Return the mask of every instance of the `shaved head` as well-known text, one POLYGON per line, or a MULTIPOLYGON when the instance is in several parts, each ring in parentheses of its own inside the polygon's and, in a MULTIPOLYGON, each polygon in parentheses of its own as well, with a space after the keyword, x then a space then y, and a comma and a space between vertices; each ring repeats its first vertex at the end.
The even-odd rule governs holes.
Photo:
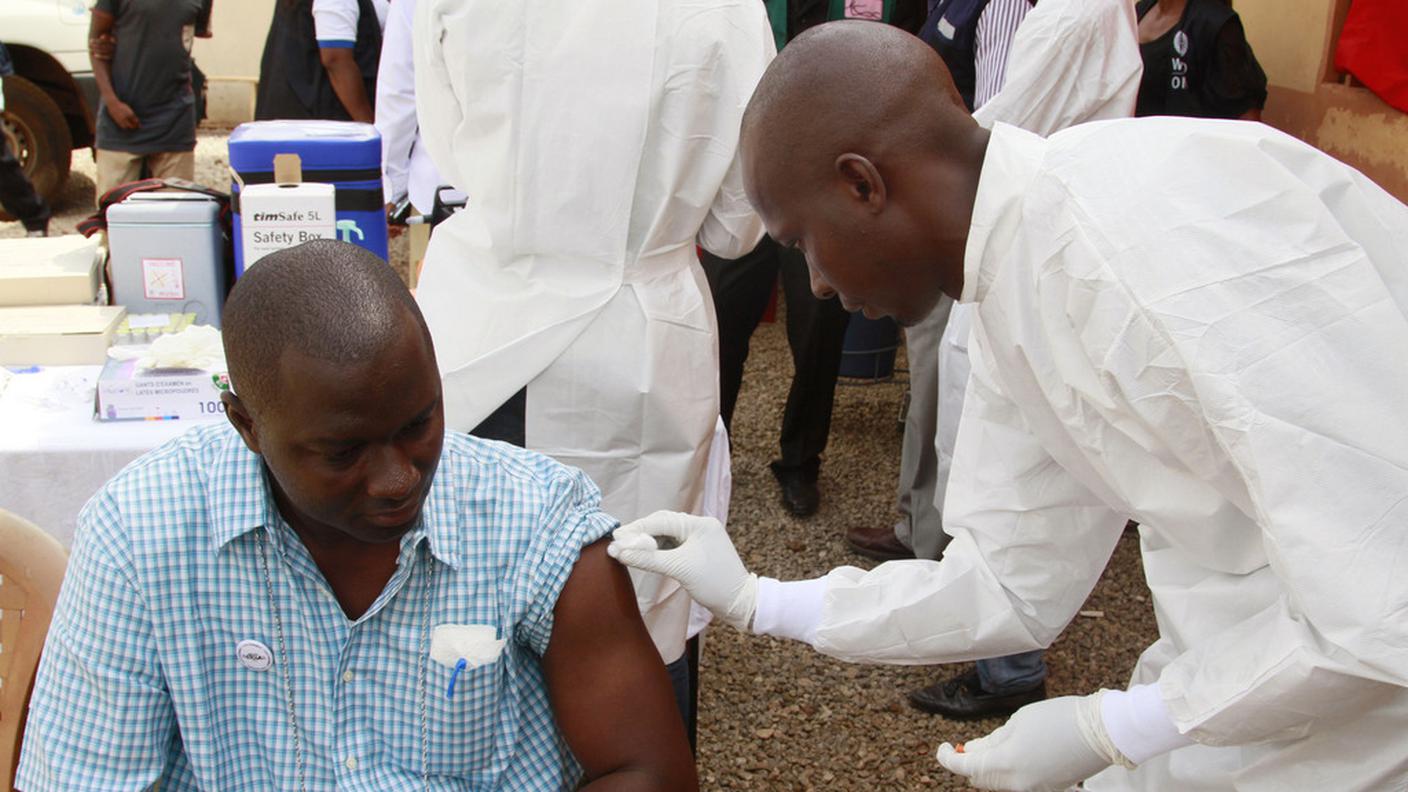
POLYGON ((962 252, 988 135, 967 111, 941 58, 924 42, 892 26, 864 21, 839 21, 816 26, 787 45, 764 74, 744 115, 740 151, 748 195, 776 240, 805 252, 817 296, 838 294, 849 309, 894 316, 904 324, 921 320, 944 292, 956 293, 962 286, 962 252))
POLYGON ((847 151, 877 156, 883 151, 920 148, 938 149, 946 132, 974 125, 940 56, 921 40, 890 25, 850 19, 817 26, 797 37, 777 56, 760 81, 743 117, 743 135, 746 155, 763 163, 788 165, 796 172, 812 174, 831 171, 831 160, 847 151))
POLYGON ((363 248, 336 240, 317 240, 266 255, 239 279, 230 294, 222 316, 224 346, 234 391, 256 412, 276 401, 282 385, 280 381, 281 359, 291 350, 312 359, 334 363, 346 363, 369 360, 392 343, 407 324, 415 324, 430 345, 430 335, 412 295, 386 262, 363 248))

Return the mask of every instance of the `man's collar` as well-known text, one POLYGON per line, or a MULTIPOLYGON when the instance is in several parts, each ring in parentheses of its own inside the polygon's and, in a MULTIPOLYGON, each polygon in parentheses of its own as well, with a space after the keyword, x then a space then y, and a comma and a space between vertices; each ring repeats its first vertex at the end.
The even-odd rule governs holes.
POLYGON ((213 550, 217 553, 232 540, 257 528, 275 525, 274 505, 265 477, 261 458, 246 447, 237 432, 232 429, 224 434, 224 443, 217 449, 209 472, 208 493, 208 510, 213 546, 213 550))
MULTIPOLYGON (((224 444, 217 452, 210 473, 209 515, 214 553, 218 553, 234 539, 259 528, 267 528, 272 536, 279 520, 262 459, 247 448, 236 432, 230 431, 224 444)), ((411 530, 411 535, 422 534, 428 537, 432 554, 443 563, 457 569, 463 564, 463 557, 458 539, 458 517, 453 476, 465 471, 451 471, 450 456, 442 452, 441 464, 422 510, 421 525, 411 530)))
POLYGON ((1020 231, 1020 215, 1024 198, 1042 163, 1047 147, 1046 139, 1016 127, 998 123, 993 128, 982 167, 964 258, 964 283, 959 302, 981 302, 999 272, 1007 250, 1020 231))
POLYGON ((458 470, 451 455, 442 450, 441 460, 433 483, 422 509, 421 522, 429 541, 431 553, 439 560, 454 569, 459 569, 464 562, 460 537, 460 525, 456 493, 466 482, 456 480, 465 476, 470 472, 458 470))

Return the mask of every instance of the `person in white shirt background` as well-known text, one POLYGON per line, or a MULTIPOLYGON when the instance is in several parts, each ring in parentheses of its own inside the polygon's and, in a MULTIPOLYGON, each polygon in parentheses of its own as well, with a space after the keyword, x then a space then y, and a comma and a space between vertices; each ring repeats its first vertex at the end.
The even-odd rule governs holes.
MULTIPOLYGON (((705 518, 660 513, 619 530, 611 552, 626 564, 676 577, 702 605, 739 628, 800 640, 839 659, 895 663, 953 662, 1048 646, 1085 602, 1129 519, 1137 520, 1160 636, 1136 665, 1129 689, 1045 700, 1022 708, 998 731, 962 746, 940 745, 939 762, 983 789, 1052 790, 1086 780, 1086 789, 1200 790, 1395 789, 1408 781, 1408 579, 1400 573, 1408 538, 1408 284, 1408 208, 1359 173, 1306 144, 1260 124, 1170 117, 1086 123, 1046 139, 1009 125, 984 130, 963 112, 941 61, 919 43, 877 27, 836 23, 794 41, 764 76, 745 116, 742 147, 747 188, 774 237, 805 250, 818 295, 836 294, 850 307, 912 323, 924 317, 943 293, 975 308, 968 350, 972 366, 945 504, 945 530, 954 537, 941 562, 898 561, 785 584, 748 573, 721 528, 705 518), (831 133, 791 152, 791 169, 776 168, 767 144, 800 122, 831 133), (673 537, 679 547, 658 549, 655 536, 673 537)), ((1084 88, 1057 81, 1055 92, 1084 88)))
POLYGON ((390 0, 313 0, 312 11, 315 32, 323 63, 334 90, 349 114, 354 121, 370 122, 374 120, 373 100, 376 92, 369 92, 355 55, 363 15, 369 10, 374 13, 378 30, 384 30, 389 11, 390 0))

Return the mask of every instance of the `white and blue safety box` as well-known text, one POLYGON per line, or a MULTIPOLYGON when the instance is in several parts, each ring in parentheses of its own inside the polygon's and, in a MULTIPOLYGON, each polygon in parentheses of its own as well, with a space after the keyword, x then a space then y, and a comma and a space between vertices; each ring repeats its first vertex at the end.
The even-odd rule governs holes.
POLYGON ((243 275, 244 267, 239 191, 241 186, 274 182, 274 158, 281 154, 297 154, 301 162, 301 181, 330 183, 335 186, 337 238, 361 246, 386 260, 388 253, 388 232, 382 184, 382 146, 380 136, 373 125, 367 123, 312 120, 277 120, 243 123, 229 136, 229 164, 237 176, 232 186, 233 230, 236 257, 235 276, 243 275))

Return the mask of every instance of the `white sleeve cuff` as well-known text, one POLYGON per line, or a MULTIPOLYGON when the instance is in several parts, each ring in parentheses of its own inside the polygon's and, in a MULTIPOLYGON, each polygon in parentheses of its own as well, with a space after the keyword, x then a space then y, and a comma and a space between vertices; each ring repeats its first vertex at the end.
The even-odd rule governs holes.
POLYGON ((1111 742, 1128 759, 1136 765, 1180 747, 1192 744, 1192 740, 1179 732, 1164 702, 1157 683, 1131 687, 1128 691, 1107 690, 1101 698, 1101 717, 1111 742))
POLYGON ((314 21, 315 37, 320 44, 324 42, 355 42, 357 38, 357 27, 360 14, 357 0, 314 0, 311 11, 314 21))
POLYGON ((821 619, 826 588, 826 578, 784 582, 771 578, 759 577, 753 627, 753 633, 797 640, 813 646, 821 619))

